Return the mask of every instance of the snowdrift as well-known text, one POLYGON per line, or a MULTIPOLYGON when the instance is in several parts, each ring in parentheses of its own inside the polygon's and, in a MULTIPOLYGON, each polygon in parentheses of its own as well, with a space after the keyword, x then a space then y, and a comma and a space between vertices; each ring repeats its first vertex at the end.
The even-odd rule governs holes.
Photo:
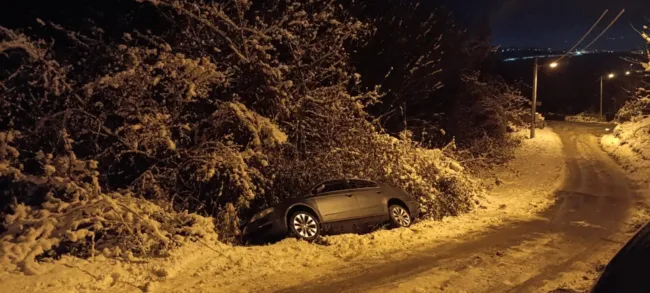
POLYGON ((637 117, 628 122, 624 122, 616 127, 611 135, 607 135, 602 137, 601 141, 603 148, 619 161, 619 163, 635 177, 647 183, 650 179, 647 172, 650 168, 650 117, 637 116, 637 117))

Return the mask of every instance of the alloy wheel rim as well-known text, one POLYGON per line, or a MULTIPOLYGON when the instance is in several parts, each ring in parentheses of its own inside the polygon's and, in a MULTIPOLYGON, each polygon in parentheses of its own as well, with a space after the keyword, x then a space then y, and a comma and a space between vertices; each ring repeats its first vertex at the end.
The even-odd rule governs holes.
POLYGON ((301 237, 306 238, 310 238, 316 235, 318 229, 317 224, 313 217, 309 215, 304 213, 300 213, 294 217, 293 224, 294 229, 301 237))
POLYGON ((409 225, 411 221, 410 217, 406 210, 401 207, 398 206, 393 208, 392 212, 392 216, 395 221, 401 226, 405 227, 409 225))

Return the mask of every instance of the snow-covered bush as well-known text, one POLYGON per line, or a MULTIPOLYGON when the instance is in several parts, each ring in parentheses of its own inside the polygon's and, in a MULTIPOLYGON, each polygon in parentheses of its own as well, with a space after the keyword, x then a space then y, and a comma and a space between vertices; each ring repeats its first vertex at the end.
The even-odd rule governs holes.
MULTIPOLYGON (((625 169, 637 175, 642 182, 647 182, 647 170, 650 164, 650 90, 641 87, 637 89, 632 100, 628 101, 616 114, 616 119, 618 123, 612 134, 603 136, 601 143, 604 149, 614 156, 625 169)), ((648 26, 643 27, 642 37, 650 44, 650 38, 648 38, 648 26)), ((647 72, 650 71, 650 53, 647 62, 641 62, 647 72)))
POLYGON ((32 36, 0 27, 0 62, 7 65, 0 68, 0 129, 7 143, 0 146, 0 184, 6 188, 2 209, 4 221, 3 247, 12 263, 32 262, 35 258, 66 251, 85 257, 105 248, 114 255, 159 254, 178 243, 180 237, 207 237, 213 221, 221 241, 234 241, 246 216, 265 205, 300 194, 308 185, 331 177, 361 177, 401 185, 421 200, 424 213, 434 219, 468 210, 478 189, 456 161, 442 151, 422 148, 407 136, 395 139, 385 134, 366 113, 366 107, 381 100, 379 89, 360 90, 361 76, 354 71, 346 45, 360 43, 371 30, 369 26, 349 16, 343 8, 330 1, 226 1, 215 3, 158 0, 132 2, 129 13, 146 15, 147 23, 134 20, 139 17, 85 22, 93 25, 74 27, 38 20, 39 29, 32 36), (38 40, 38 31, 57 39, 52 43, 38 40), (109 32, 95 23, 109 25, 120 20, 109 32), (205 218, 179 211, 186 210, 213 218, 205 218))
MULTIPOLYGON (((177 209, 187 209, 214 216, 222 239, 231 240, 238 234, 243 212, 250 209, 252 200, 265 194, 273 186, 273 175, 262 173, 275 149, 286 143, 300 145, 304 154, 307 145, 320 140, 329 123, 309 123, 314 117, 344 115, 349 109, 355 118, 347 126, 352 129, 362 119, 363 108, 374 94, 365 94, 350 99, 345 85, 357 78, 350 69, 345 45, 364 35, 368 25, 346 16, 340 7, 324 1, 278 1, 228 1, 218 4, 199 4, 192 1, 153 1, 135 5, 132 9, 163 15, 152 27, 168 29, 142 32, 129 23, 119 23, 129 29, 118 38, 99 27, 68 29, 64 26, 39 20, 42 30, 63 38, 53 46, 4 28, 0 32, 0 47, 11 65, 2 71, 0 93, 4 96, 0 118, 4 130, 19 129, 26 134, 15 147, 34 154, 40 150, 57 155, 75 153, 81 158, 98 161, 98 183, 106 191, 128 190, 139 197, 171 203, 177 209), (349 108, 334 108, 326 114, 322 106, 338 105, 352 101, 349 108), (70 150, 58 147, 61 133, 66 133, 70 150)), ((40 205, 45 199, 37 198, 29 204, 40 205)), ((39 172, 28 168, 25 173, 39 172)))
POLYGON ((635 116, 632 120, 617 125, 612 134, 606 135, 601 139, 601 143, 604 149, 610 153, 613 157, 617 159, 625 169, 633 173, 643 182, 647 182, 647 171, 650 166, 650 117, 635 116))
POLYGON ((620 122, 626 122, 631 121, 636 118, 650 115, 650 98, 643 96, 629 101, 617 112, 616 116, 616 120, 620 122))
MULTIPOLYGON (((441 149, 428 149, 423 147, 411 140, 411 133, 403 132, 399 139, 385 134, 377 134, 368 149, 374 150, 363 161, 370 163, 359 170, 359 174, 352 174, 360 177, 369 176, 383 182, 388 182, 403 188, 420 201, 421 211, 427 218, 439 219, 446 216, 454 216, 468 211, 474 206, 474 201, 481 191, 479 185, 468 175, 460 164, 441 149)), ((453 144, 447 148, 455 148, 453 144)))
MULTIPOLYGON (((641 119, 650 115, 650 89, 643 87, 639 87, 633 94, 633 98, 625 103, 618 111, 615 118, 618 122, 623 123, 641 119)), ((646 73, 644 77, 645 81, 642 83, 647 85, 647 75, 650 71, 650 50, 647 50, 647 60, 639 61, 646 73)), ((650 36, 649 27, 644 25, 641 31, 636 31, 640 34, 642 39, 648 44, 650 44, 650 36)))
MULTIPOLYGON (((340 143, 301 159, 296 159, 273 165, 281 167, 276 172, 278 183, 282 182, 275 191, 278 197, 293 197, 303 195, 294 189, 283 189, 282 186, 300 186, 301 192, 307 192, 310 187, 322 180, 332 178, 365 178, 387 183, 404 188, 407 192, 420 201, 423 217, 431 219, 439 219, 446 216, 452 216, 471 210, 475 199, 482 191, 480 186, 450 154, 455 151, 452 143, 446 150, 425 148, 412 140, 410 132, 404 132, 398 138, 385 134, 368 131, 349 137, 339 137, 340 143)), ((289 156, 284 156, 281 160, 286 160, 289 156)))
MULTIPOLYGON (((129 258, 135 256, 165 255, 169 249, 191 239, 211 240, 216 238, 212 219, 185 212, 179 213, 150 201, 138 198, 129 192, 121 192, 103 193, 99 181, 98 162, 93 160, 80 160, 72 153, 55 157, 50 153, 39 151, 33 159, 42 167, 42 171, 31 174, 23 173, 24 166, 18 163, 20 154, 16 148, 12 146, 14 139, 19 138, 21 134, 11 131, 0 133, 0 176, 12 178, 15 192, 22 191, 35 195, 40 194, 43 198, 42 204, 35 206, 29 206, 23 203, 16 203, 12 206, 13 212, 5 217, 3 223, 5 231, 0 238, 0 264, 9 268, 16 266, 27 274, 39 274, 40 268, 35 259, 45 256, 55 256, 65 253, 86 257, 101 254, 108 256, 129 258)), ((68 137, 63 137, 63 144, 69 145, 68 137)))

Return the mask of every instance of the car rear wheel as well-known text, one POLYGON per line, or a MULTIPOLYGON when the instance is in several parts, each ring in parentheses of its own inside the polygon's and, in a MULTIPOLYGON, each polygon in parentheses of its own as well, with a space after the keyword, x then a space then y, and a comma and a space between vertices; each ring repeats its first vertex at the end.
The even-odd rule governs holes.
POLYGON ((311 213, 306 211, 299 211, 292 214, 289 219, 289 223, 290 229, 292 233, 295 237, 309 241, 316 239, 320 233, 320 225, 317 218, 311 213))
POLYGON ((412 224, 412 219, 409 213, 403 206, 399 205, 390 205, 389 208, 389 214, 392 227, 408 227, 412 224))

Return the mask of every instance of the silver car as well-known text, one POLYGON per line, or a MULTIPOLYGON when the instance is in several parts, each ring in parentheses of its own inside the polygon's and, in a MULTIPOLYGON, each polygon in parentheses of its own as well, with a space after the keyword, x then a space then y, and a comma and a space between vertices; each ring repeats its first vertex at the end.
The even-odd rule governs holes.
POLYGON ((314 240, 321 234, 331 234, 362 231, 366 228, 389 222, 394 227, 408 227, 419 214, 419 203, 402 189, 385 184, 379 184, 373 181, 357 179, 339 179, 326 181, 315 185, 309 193, 300 198, 284 201, 272 207, 259 212, 245 225, 243 233, 246 240, 256 240, 286 236, 290 234, 298 238, 306 240, 314 240))

